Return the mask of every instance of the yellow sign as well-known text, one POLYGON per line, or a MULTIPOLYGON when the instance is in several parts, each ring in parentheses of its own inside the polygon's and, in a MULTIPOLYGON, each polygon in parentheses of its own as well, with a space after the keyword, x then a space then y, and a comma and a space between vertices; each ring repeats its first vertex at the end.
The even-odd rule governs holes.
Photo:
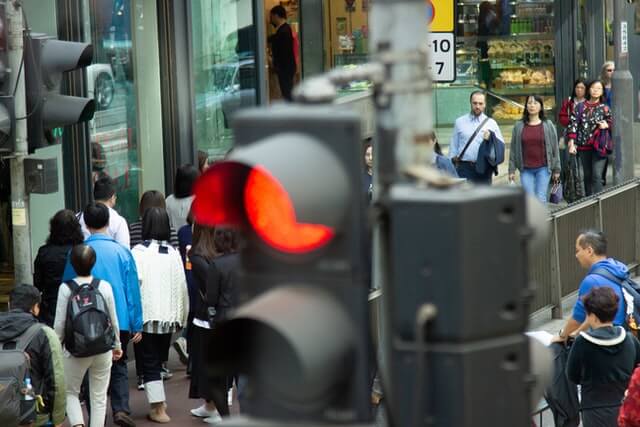
POLYGON ((430 27, 429 30, 432 32, 454 32, 454 16, 455 4, 454 0, 426 0, 427 6, 427 21, 430 27))

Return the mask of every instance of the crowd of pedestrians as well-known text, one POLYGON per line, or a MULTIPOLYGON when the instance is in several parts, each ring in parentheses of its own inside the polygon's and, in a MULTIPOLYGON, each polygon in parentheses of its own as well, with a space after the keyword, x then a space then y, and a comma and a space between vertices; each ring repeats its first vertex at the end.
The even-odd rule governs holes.
POLYGON ((34 268, 34 285, 17 285, 10 294, 10 311, 0 316, 0 350, 25 347, 31 358, 28 380, 34 396, 42 403, 16 418, 16 425, 62 425, 66 417, 71 426, 104 426, 107 418, 107 402, 110 401, 113 424, 121 426, 136 426, 129 405, 128 344, 133 342, 139 389, 144 390, 149 406, 147 419, 159 423, 171 422, 171 397, 166 395, 163 383, 171 374, 165 367, 172 344, 187 367, 187 376, 193 371, 188 397, 201 400, 202 405, 191 410, 191 414, 213 425, 229 414, 228 396, 235 378, 209 376, 206 366, 207 343, 214 323, 224 319, 236 304, 235 273, 238 266, 236 233, 230 229, 212 228, 201 225, 191 216, 192 188, 198 176, 208 165, 206 158, 197 167, 186 165, 177 169, 175 193, 166 198, 160 191, 145 191, 140 200, 138 221, 128 224, 114 209, 117 198, 113 181, 107 176, 98 177, 94 185, 94 201, 77 213, 67 210, 58 211, 50 220, 50 233, 45 244, 38 251, 34 268), (83 412, 81 401, 85 402, 88 421, 83 412))

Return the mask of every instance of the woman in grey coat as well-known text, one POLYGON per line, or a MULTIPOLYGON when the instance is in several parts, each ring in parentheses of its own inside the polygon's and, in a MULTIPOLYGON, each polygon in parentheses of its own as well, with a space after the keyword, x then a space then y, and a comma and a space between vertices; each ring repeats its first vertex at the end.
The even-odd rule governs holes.
POLYGON ((539 199, 544 205, 547 201, 547 191, 551 177, 556 182, 560 177, 560 162, 557 132, 554 124, 545 117, 542 97, 535 95, 529 95, 526 100, 525 110, 522 119, 515 123, 512 133, 509 161, 509 180, 514 181, 516 169, 520 172, 520 181, 525 191, 539 199))

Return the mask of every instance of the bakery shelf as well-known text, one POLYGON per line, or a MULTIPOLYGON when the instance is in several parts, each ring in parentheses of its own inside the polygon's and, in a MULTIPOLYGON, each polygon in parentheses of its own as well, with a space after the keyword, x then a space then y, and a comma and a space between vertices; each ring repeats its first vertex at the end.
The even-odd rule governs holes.
POLYGON ((555 41, 553 34, 545 33, 521 33, 519 34, 500 35, 480 36, 456 36, 456 41, 465 42, 481 41, 504 40, 522 40, 526 41, 530 40, 555 41))
POLYGON ((524 95, 535 94, 543 96, 546 95, 554 95, 555 92, 554 87, 544 86, 528 86, 521 88, 492 88, 492 91, 499 95, 505 95, 503 96, 514 95, 524 95))
POLYGON ((546 69, 554 66, 554 63, 549 63, 532 65, 524 64, 490 64, 490 68, 494 70, 498 70, 521 69, 533 69, 544 68, 546 69))

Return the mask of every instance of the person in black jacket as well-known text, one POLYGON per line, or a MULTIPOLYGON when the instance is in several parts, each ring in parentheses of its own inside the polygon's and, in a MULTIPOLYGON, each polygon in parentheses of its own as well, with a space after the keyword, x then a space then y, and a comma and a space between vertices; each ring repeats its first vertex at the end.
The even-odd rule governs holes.
POLYGON ((50 233, 45 244, 39 248, 34 264, 34 284, 42 293, 42 299, 39 320, 52 328, 55 315, 58 291, 69 252, 73 246, 83 242, 84 238, 78 218, 72 211, 64 209, 57 212, 50 220, 50 233))
POLYGON ((292 91, 296 69, 296 65, 294 51, 294 40, 292 30, 290 26, 287 22, 287 14, 285 8, 280 5, 276 5, 270 11, 270 18, 272 25, 276 28, 276 32, 267 39, 271 46, 272 58, 272 64, 277 75, 280 88, 283 98, 289 101, 292 100, 292 91))
POLYGON ((571 349, 567 363, 567 376, 572 382, 582 385, 582 398, 581 403, 583 427, 616 427, 619 409, 634 368, 640 363, 640 342, 632 335, 626 332, 622 326, 614 326, 613 321, 618 310, 619 297, 609 286, 593 287, 583 300, 590 329, 579 333, 571 349))
MULTIPOLYGON (((62 347, 54 331, 43 324, 27 346, 26 351, 30 359, 30 368, 29 372, 35 394, 42 396, 44 407, 37 413, 37 417, 33 425, 38 426, 46 425, 49 421, 56 426, 61 425, 65 419, 66 397, 64 375, 62 347)), ((19 284, 11 291, 9 305, 10 311, 0 314, 0 346, 7 350, 15 348, 16 340, 34 324, 38 322, 37 317, 40 311, 40 292, 33 286, 26 284, 19 284)))

